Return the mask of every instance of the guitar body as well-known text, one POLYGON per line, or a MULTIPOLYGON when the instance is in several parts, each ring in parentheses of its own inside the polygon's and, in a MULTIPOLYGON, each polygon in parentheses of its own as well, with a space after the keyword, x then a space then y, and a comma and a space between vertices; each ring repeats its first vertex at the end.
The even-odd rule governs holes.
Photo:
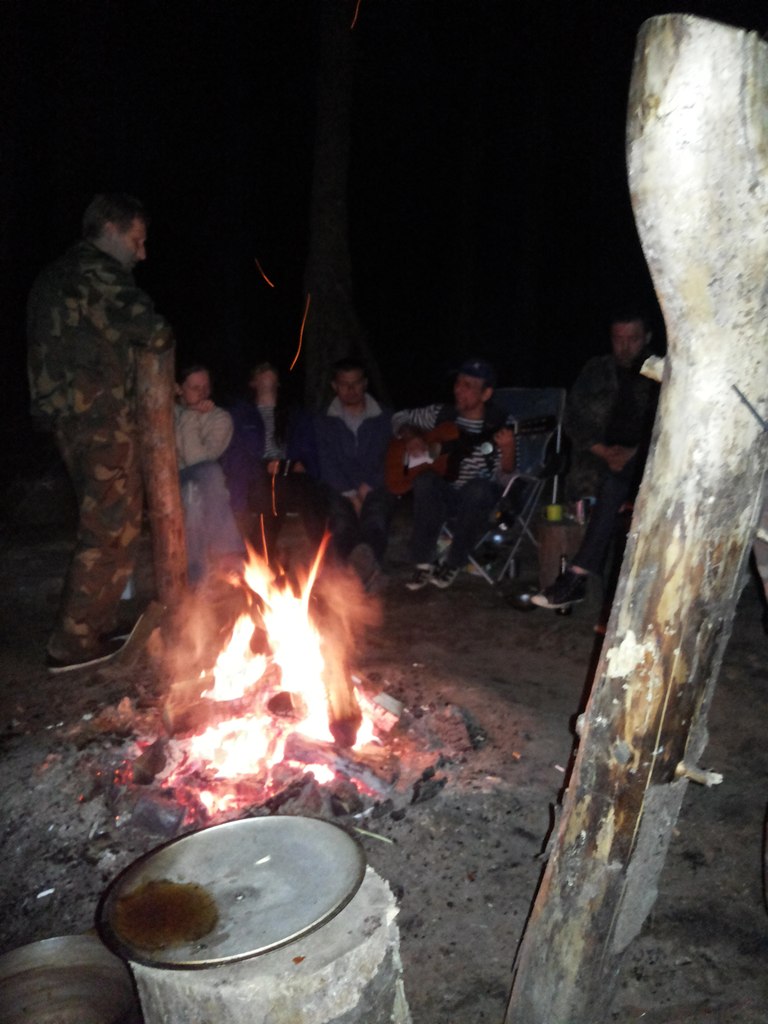
POLYGON ((385 485, 390 492, 398 496, 405 494, 410 490, 416 477, 422 473, 429 470, 444 476, 447 468, 448 455, 444 446, 459 438, 459 429, 453 421, 446 421, 422 435, 429 448, 432 461, 412 466, 408 466, 407 440, 403 438, 395 438, 390 443, 385 462, 385 485))
MULTIPOLYGON (((409 466, 407 451, 407 438, 395 438, 390 444, 385 461, 385 485, 390 492, 398 496, 408 492, 417 476, 428 470, 443 476, 447 474, 450 450, 462 436, 455 422, 445 421, 422 435, 428 446, 432 460, 409 466)), ((558 426, 556 417, 549 415, 521 421, 509 421, 506 425, 514 431, 515 438, 531 434, 548 434, 558 426)), ((482 438, 464 434, 470 448, 482 443, 482 438)), ((486 433, 487 452, 491 452, 493 447, 486 433)))

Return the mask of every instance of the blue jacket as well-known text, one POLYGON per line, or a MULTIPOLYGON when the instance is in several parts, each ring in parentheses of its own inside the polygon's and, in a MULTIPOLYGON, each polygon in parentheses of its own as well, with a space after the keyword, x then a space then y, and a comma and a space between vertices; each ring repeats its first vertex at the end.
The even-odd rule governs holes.
POLYGON ((347 425, 341 415, 341 405, 338 399, 334 399, 325 415, 318 417, 316 424, 317 441, 320 465, 320 479, 338 493, 354 492, 363 482, 374 488, 384 486, 384 471, 386 452, 392 439, 391 426, 391 411, 382 409, 372 396, 366 394, 366 413, 355 434, 347 425))
MULTIPOLYGON (((258 478, 264 471, 265 427, 257 406, 253 402, 239 401, 230 408, 234 429, 232 440, 221 460, 226 475, 232 509, 237 515, 247 510, 250 483, 258 478)), ((310 415, 299 410, 293 410, 288 414, 285 434, 286 458, 293 462, 301 462, 309 475, 319 480, 320 471, 313 419, 310 415)))

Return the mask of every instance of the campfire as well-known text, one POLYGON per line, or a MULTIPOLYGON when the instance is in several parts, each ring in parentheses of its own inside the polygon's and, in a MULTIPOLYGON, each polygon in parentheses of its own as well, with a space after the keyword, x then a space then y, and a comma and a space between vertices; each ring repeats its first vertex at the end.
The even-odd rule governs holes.
POLYGON ((139 740, 139 754, 120 774, 122 784, 152 782, 186 810, 186 820, 197 823, 240 812, 295 793, 298 785, 312 782, 342 792, 345 807, 366 797, 381 798, 393 783, 397 768, 381 741, 398 721, 400 708, 396 701, 369 692, 349 669, 348 649, 361 625, 375 621, 375 608, 352 578, 329 573, 318 586, 318 576, 326 544, 322 545, 305 580, 287 577, 251 552, 243 574, 227 576, 225 598, 192 610, 173 660, 174 673, 186 675, 192 663, 195 675, 172 684, 162 712, 162 735, 139 740), (230 621, 223 628, 214 624, 222 616, 230 621), (224 633, 219 650, 210 652, 224 633), (231 608, 239 608, 232 625, 231 608))

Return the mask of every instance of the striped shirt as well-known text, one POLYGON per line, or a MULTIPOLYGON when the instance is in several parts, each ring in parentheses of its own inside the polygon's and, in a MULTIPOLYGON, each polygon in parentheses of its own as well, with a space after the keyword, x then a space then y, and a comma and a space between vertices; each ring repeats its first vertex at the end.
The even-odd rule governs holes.
MULTIPOLYGON (((467 445, 468 450, 459 463, 458 475, 451 485, 457 489, 473 479, 479 478, 492 479, 502 482, 501 455, 496 445, 489 442, 487 426, 484 421, 469 419, 459 416, 452 416, 452 420, 463 435, 483 435, 475 445, 467 445)), ((439 403, 419 408, 405 410, 395 413, 392 419, 392 430, 396 436, 404 426, 410 426, 428 433, 440 422, 444 422, 446 417, 440 418, 446 407, 439 403)))

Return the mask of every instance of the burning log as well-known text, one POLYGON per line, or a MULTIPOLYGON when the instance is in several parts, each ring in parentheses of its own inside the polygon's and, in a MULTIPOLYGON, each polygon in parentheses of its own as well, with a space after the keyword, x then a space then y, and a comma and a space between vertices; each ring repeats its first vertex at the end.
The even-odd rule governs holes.
POLYGON ((325 651, 325 680, 328 699, 329 727, 336 743, 342 747, 353 747, 362 721, 362 714, 356 696, 352 677, 345 660, 331 648, 325 651))
POLYGON ((387 794, 398 777, 399 766, 391 754, 384 751, 380 753, 372 748, 367 748, 364 759, 355 757, 348 753, 342 753, 332 744, 311 740, 294 732, 287 740, 285 748, 285 759, 307 765, 317 764, 326 766, 348 778, 354 778, 370 791, 379 794, 387 794))
POLYGON ((638 40, 630 98, 628 141, 630 184, 639 232, 667 322, 669 344, 653 447, 638 498, 615 601, 584 720, 585 724, 554 845, 519 952, 506 1021, 524 1024, 584 1024, 607 1019, 623 953, 639 932, 656 899, 658 880, 687 785, 707 742, 706 719, 732 623, 760 507, 766 445, 764 425, 750 406, 765 410, 768 393, 768 302, 764 276, 768 258, 768 177, 767 116, 768 49, 757 36, 684 15, 666 15, 646 21, 638 40))

